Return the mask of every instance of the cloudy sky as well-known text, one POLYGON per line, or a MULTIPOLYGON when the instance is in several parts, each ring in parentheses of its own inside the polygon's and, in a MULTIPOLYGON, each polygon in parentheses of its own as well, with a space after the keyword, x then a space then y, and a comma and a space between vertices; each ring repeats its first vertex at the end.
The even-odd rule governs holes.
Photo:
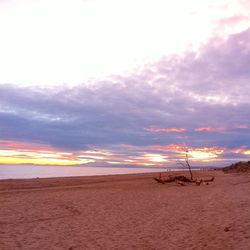
POLYGON ((223 166, 238 160, 249 160, 250 148, 250 0, 191 0, 187 1, 175 0, 42 0, 0 0, 0 164, 20 164, 24 163, 66 165, 82 164, 100 166, 118 166, 122 165, 145 166, 176 166, 176 162, 184 157, 186 149, 193 165, 204 165, 223 166))

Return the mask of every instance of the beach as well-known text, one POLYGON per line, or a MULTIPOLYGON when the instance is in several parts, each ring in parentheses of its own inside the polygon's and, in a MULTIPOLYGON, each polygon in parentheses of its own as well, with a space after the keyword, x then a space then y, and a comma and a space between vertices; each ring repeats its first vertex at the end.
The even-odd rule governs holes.
MULTIPOLYGON (((105 176, 50 178, 45 179, 41 178, 21 180, 0 180, 0 250, 6 250, 23 249, 27 250, 50 249, 54 250, 107 249, 193 249, 238 249, 250 250, 250 174, 226 174, 218 171, 195 171, 194 178, 202 178, 215 176, 215 180, 207 185, 198 186, 192 183, 188 183, 183 186, 173 183, 159 184, 153 178, 159 174, 153 173, 105 176)), ((182 173, 188 176, 188 172, 182 173)), ((166 177, 169 173, 163 173, 166 177)))

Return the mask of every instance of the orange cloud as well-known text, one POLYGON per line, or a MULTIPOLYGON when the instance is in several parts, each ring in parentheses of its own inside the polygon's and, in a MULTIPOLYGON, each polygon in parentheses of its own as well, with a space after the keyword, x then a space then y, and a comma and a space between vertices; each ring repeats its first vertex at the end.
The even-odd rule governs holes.
POLYGON ((250 149, 249 149, 245 146, 238 148, 231 151, 233 153, 237 154, 250 155, 250 149))
POLYGON ((187 129, 183 128, 155 128, 151 127, 149 128, 145 128, 146 131, 154 132, 159 133, 157 132, 172 133, 183 133, 187 131, 187 129))
POLYGON ((208 161, 215 160, 213 159, 218 158, 218 155, 220 155, 224 153, 224 151, 223 149, 219 149, 214 147, 209 147, 211 148, 204 147, 206 148, 200 148, 190 149, 188 152, 189 157, 193 160, 208 161))

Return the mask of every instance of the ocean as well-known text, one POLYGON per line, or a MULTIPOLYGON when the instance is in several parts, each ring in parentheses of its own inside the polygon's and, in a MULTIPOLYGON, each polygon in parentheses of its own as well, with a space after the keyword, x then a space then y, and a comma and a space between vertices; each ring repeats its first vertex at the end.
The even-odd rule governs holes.
POLYGON ((0 179, 19 179, 42 178, 59 177, 82 176, 91 176, 104 175, 125 174, 142 173, 167 171, 171 169, 156 167, 134 167, 136 168, 128 167, 96 167, 74 166, 51 166, 45 165, 47 166, 39 165, 0 165, 0 179))

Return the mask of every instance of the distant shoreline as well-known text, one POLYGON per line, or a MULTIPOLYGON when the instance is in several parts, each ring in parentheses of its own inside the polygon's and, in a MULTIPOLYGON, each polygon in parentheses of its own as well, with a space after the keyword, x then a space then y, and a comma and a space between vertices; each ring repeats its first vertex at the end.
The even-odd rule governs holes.
MULTIPOLYGON (((69 166, 57 166, 27 165, 0 165, 0 180, 13 179, 31 179, 42 178, 71 177, 90 176, 94 176, 119 175, 126 174, 149 173, 159 172, 182 171, 187 171, 187 169, 181 168, 173 168, 151 167, 116 167, 112 166, 100 167, 92 167, 94 166, 89 167, 69 166)), ((215 168, 213 167, 209 168, 193 167, 192 169, 193 171, 202 170, 210 170, 215 168)))

